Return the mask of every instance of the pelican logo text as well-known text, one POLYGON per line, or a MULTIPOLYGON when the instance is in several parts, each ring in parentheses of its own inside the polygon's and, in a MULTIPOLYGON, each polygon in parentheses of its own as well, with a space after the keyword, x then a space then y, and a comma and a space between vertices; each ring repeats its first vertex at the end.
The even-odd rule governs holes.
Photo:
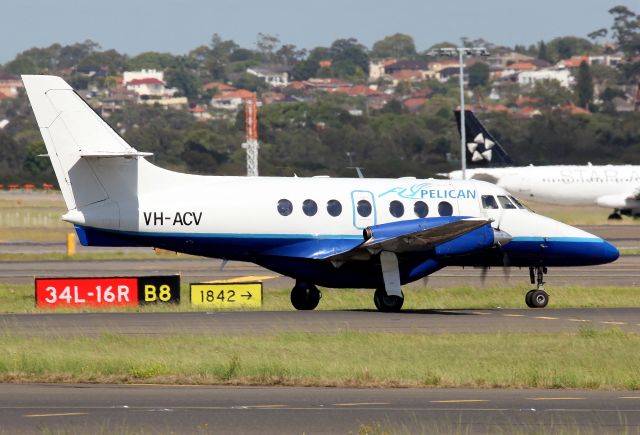
POLYGON ((175 214, 153 211, 155 212, 143 212, 143 216, 145 225, 162 226, 166 225, 179 226, 189 226, 193 225, 197 226, 200 224, 202 216, 202 212, 176 212, 175 214))
POLYGON ((413 199, 476 199, 476 191, 469 189, 464 190, 458 189, 440 189, 428 188, 430 184, 422 183, 407 187, 395 187, 377 196, 382 197, 391 194, 396 194, 402 198, 413 199))

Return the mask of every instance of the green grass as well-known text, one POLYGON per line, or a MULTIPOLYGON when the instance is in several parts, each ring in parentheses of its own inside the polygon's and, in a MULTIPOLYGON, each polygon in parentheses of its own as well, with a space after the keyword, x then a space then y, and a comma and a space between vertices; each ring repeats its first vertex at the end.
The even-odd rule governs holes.
MULTIPOLYGON (((402 309, 451 309, 474 308, 479 309, 498 308, 525 308, 524 295, 530 289, 525 285, 507 287, 475 288, 469 287, 447 288, 405 288, 405 303, 402 309)), ((638 306, 640 302, 640 289, 636 287, 589 287, 567 286, 550 289, 550 308, 607 307, 629 307, 638 306)), ((318 307, 321 310, 364 309, 374 309, 372 298, 373 290, 335 289, 322 289, 323 296, 318 307)), ((26 313, 39 311, 34 307, 34 284, 0 284, 0 312, 9 313, 26 313)), ((290 289, 274 289, 268 288, 263 291, 263 310, 293 310, 290 301, 290 289)), ((188 285, 183 284, 181 291, 181 305, 152 305, 135 308, 117 309, 119 311, 161 312, 172 311, 197 311, 198 307, 190 306, 188 285)), ((92 311, 89 307, 81 311, 92 311)), ((210 307, 201 310, 212 311, 210 307)))
POLYGON ((640 358, 630 358, 630 349, 640 349, 640 334, 609 331, 585 330, 577 333, 546 334, 534 333, 455 334, 446 335, 339 332, 334 334, 280 333, 269 335, 236 337, 221 335, 129 336, 107 333, 96 337, 19 336, 7 334, 0 337, 0 382, 81 382, 276 385, 377 387, 575 388, 640 390, 640 358))

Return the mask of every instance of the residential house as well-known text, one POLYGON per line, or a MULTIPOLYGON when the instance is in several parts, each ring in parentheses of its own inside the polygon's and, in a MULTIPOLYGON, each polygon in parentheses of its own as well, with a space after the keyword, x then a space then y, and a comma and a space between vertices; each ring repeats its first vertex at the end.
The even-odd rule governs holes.
POLYGON ((17 76, 0 69, 0 93, 6 98, 14 98, 18 96, 19 89, 23 88, 23 84, 21 79, 17 76))
POLYGON ((511 51, 507 52, 503 52, 493 53, 486 58, 486 62, 491 66, 501 67, 506 68, 511 64, 523 62, 531 62, 535 59, 534 57, 511 51))
POLYGON ((429 68, 427 63, 422 61, 405 60, 401 60, 385 66, 385 74, 390 75, 399 71, 409 70, 410 71, 416 71, 427 72, 429 68))
POLYGON ((402 102, 403 107, 410 112, 416 112, 420 110, 428 101, 428 99, 426 98, 408 98, 402 102))
POLYGON ((214 96, 211 100, 210 103, 211 106, 216 109, 229 110, 237 110, 240 106, 244 104, 248 101, 257 98, 255 93, 244 89, 242 89, 232 92, 228 92, 223 94, 214 96))
POLYGON ((589 64, 589 56, 578 56, 570 58, 561 60, 556 64, 556 68, 564 68, 571 69, 578 68, 582 62, 589 64))
POLYGON ((199 106, 195 106, 197 107, 190 108, 189 111, 197 120, 202 121, 206 121, 212 118, 211 114, 208 112, 206 108, 199 106))
POLYGON ((210 82, 205 84, 202 88, 204 91, 208 91, 216 88, 218 93, 232 92, 238 90, 234 87, 221 82, 217 82, 213 81, 215 82, 210 82))
POLYGON ((262 79, 271 86, 276 87, 286 87, 289 83, 289 74, 290 68, 283 65, 266 65, 268 66, 252 67, 247 69, 246 72, 262 79))
POLYGON ((540 81, 549 80, 557 80, 564 88, 569 88, 574 84, 575 79, 569 69, 554 69, 550 68, 534 71, 524 71, 518 74, 518 84, 526 86, 531 86, 540 81))

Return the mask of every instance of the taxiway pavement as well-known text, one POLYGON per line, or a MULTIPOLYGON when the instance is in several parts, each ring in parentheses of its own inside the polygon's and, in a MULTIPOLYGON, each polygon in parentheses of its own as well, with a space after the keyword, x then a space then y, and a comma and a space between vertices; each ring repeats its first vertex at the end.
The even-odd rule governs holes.
POLYGON ((401 433, 459 433, 482 434, 505 433, 638 433, 640 429, 640 394, 636 391, 604 391, 424 389, 356 389, 334 388, 240 387, 128 385, 3 385, 0 389, 0 424, 7 433, 80 433, 163 433, 324 434, 357 433, 362 426, 392 428, 401 433))

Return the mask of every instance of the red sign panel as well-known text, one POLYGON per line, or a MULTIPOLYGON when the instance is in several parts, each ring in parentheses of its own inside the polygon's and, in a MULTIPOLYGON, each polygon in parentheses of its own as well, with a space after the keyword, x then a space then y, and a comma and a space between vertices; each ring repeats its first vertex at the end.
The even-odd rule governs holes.
POLYGON ((56 308, 90 306, 138 306, 138 280, 134 278, 56 278, 54 279, 36 279, 36 305, 41 308, 56 308))

